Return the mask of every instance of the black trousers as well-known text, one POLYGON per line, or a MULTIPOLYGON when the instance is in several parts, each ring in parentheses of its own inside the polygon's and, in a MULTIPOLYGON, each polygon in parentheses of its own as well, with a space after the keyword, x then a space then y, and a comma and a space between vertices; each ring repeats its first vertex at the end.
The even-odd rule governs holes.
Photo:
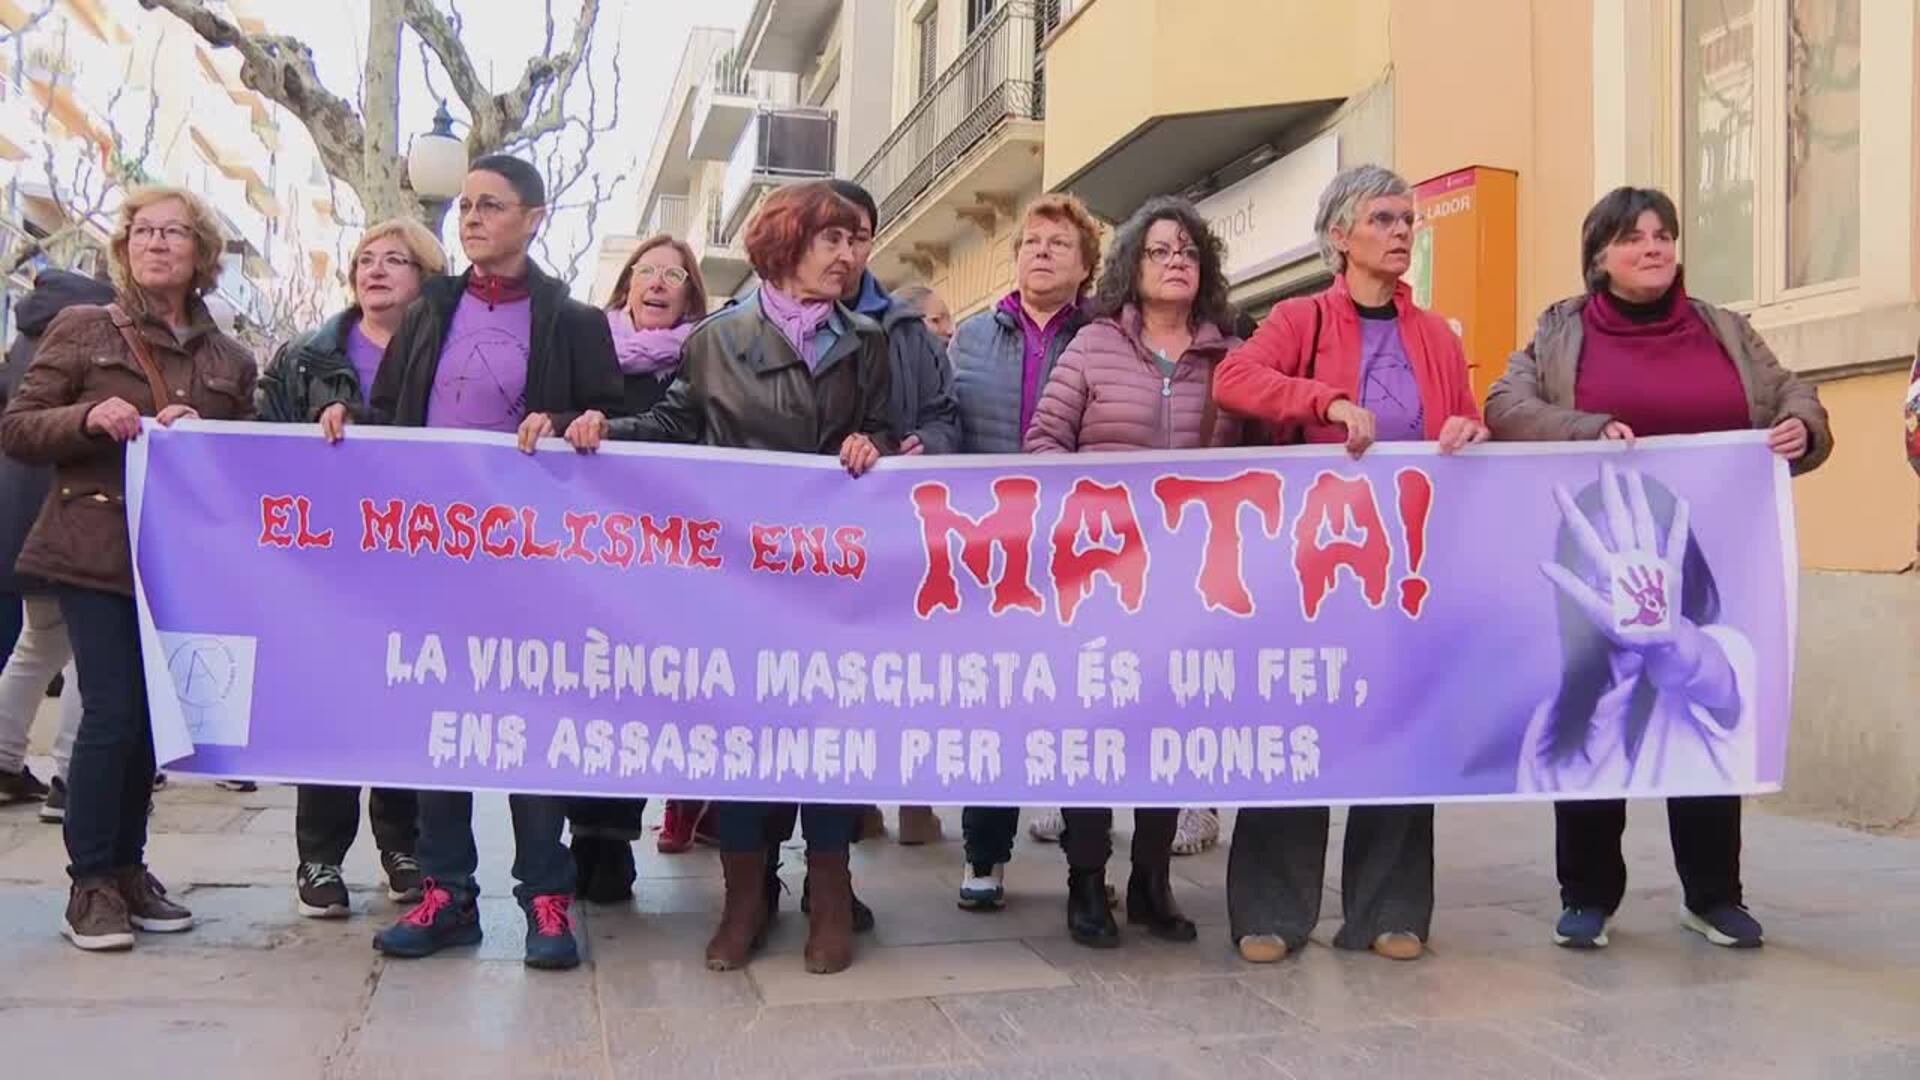
POLYGON ((963 809, 962 830, 966 860, 970 865, 985 868, 1009 862, 1012 856, 1021 810, 1017 807, 984 807, 968 806, 963 809))
MULTIPOLYGON (((1113 813, 1111 809, 1063 809, 1065 831, 1060 840, 1071 870, 1104 869, 1110 857, 1112 849, 1111 836, 1113 813)), ((1134 810, 1134 829, 1131 848, 1131 860, 1135 869, 1165 869, 1170 863, 1172 846, 1177 830, 1179 809, 1141 809, 1134 810)))
POLYGON ((643 833, 643 818, 647 803, 645 799, 607 798, 600 797, 592 798, 583 797, 568 799, 567 816, 572 834, 576 837, 597 836, 614 840, 637 841, 643 833))
MULTIPOLYGON (((1304 947, 1321 914, 1331 810, 1324 807, 1243 808, 1238 815, 1230 849, 1227 885, 1231 934, 1235 941, 1252 934, 1282 937, 1292 951, 1304 947)), ((1348 811, 1342 857, 1342 925, 1333 942, 1339 948, 1365 950, 1384 932, 1411 932, 1424 941, 1429 937, 1434 903, 1434 809, 1433 805, 1356 805, 1348 811)))
MULTIPOLYGON (((301 784, 297 790, 296 815, 296 843, 300 862, 340 866, 359 831, 361 788, 301 784)), ((418 806, 417 794, 413 790, 372 788, 368 798, 368 814, 377 847, 383 853, 416 854, 418 806)))
MULTIPOLYGON (((1667 801, 1669 829, 1675 863, 1688 909, 1699 914, 1723 903, 1740 904, 1743 899, 1740 877, 1741 827, 1741 800, 1738 796, 1678 797, 1667 801)), ((1563 907, 1596 907, 1610 914, 1618 908, 1627 888, 1627 868, 1620 848, 1626 822, 1626 802, 1619 800, 1556 802, 1556 859, 1563 907)))

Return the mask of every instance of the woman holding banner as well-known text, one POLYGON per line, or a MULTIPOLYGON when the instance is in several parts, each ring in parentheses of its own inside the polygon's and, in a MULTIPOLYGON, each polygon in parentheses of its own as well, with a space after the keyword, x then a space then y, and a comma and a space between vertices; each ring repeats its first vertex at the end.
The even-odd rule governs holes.
MULTIPOLYGON (((1602 198, 1589 212, 1582 227, 1581 262, 1587 292, 1546 308, 1530 345, 1515 354, 1488 398, 1488 421, 1501 439, 1566 441, 1759 429, 1797 475, 1819 466, 1832 450, 1832 436, 1815 388, 1786 371, 1743 317, 1687 296, 1677 254, 1679 220, 1673 201, 1657 190, 1622 187, 1602 198)), ((1562 596, 1561 625, 1570 650, 1560 690, 1529 730, 1521 776, 1554 787, 1583 759, 1617 757, 1622 768, 1595 787, 1632 787, 1633 762, 1602 751, 1607 732, 1670 729, 1681 742, 1709 750, 1741 735, 1740 646, 1712 624, 1718 605, 1705 564, 1685 527, 1684 506, 1659 486, 1632 473, 1620 489, 1561 499, 1567 530, 1585 551, 1574 561, 1586 567, 1627 542, 1615 534, 1609 547, 1585 516, 1597 508, 1616 521, 1648 518, 1644 533, 1670 528, 1664 556, 1685 572, 1673 639, 1621 643, 1595 625, 1593 585, 1578 572, 1557 564, 1547 572, 1562 596)), ((1737 795, 1668 799, 1670 833, 1684 893, 1683 925, 1722 947, 1758 947, 1763 928, 1744 908, 1739 866, 1741 807, 1737 795)), ((1555 803, 1557 864, 1563 907, 1553 938, 1563 947, 1593 949, 1607 945, 1607 924, 1625 893, 1627 875, 1621 849, 1626 803, 1616 799, 1555 803)), ((1645 733, 1637 739, 1639 753, 1650 753, 1645 733)))
MULTIPOLYGON (((1311 443, 1343 443, 1356 458, 1377 440, 1436 441, 1445 454, 1489 438, 1473 396, 1462 344, 1442 319, 1417 307, 1402 277, 1410 267, 1414 213, 1411 191, 1402 178, 1379 166, 1363 165, 1339 173, 1319 199, 1315 225, 1321 252, 1337 276, 1326 292, 1280 303, 1250 341, 1222 362, 1214 393, 1223 408, 1275 425, 1283 433, 1311 443)), ((1238 816, 1230 854, 1228 884, 1231 931, 1243 960, 1272 963, 1304 947, 1319 917, 1330 816, 1327 808, 1246 808, 1238 816)), ((1353 806, 1345 832, 1342 881, 1344 923, 1333 943, 1400 961, 1422 957, 1432 918, 1434 813, 1432 805, 1353 806)))
MULTIPOLYGON (((897 445, 888 420, 889 357, 882 328, 841 303, 853 276, 852 242, 864 222, 860 211, 822 182, 783 187, 767 198, 745 231, 746 252, 764 284, 739 303, 700 324, 686 340, 679 373, 662 400, 643 416, 611 419, 590 411, 570 425, 565 436, 578 450, 591 453, 605 439, 652 441, 837 456, 848 472, 858 477, 897 445)), ((764 940, 780 883, 770 876, 769 821, 777 809, 773 804, 719 803, 714 807, 725 881, 724 913, 705 954, 709 969, 725 971, 742 967, 764 940)), ((860 806, 812 804, 799 808, 808 849, 809 934, 804 957, 808 971, 824 974, 846 970, 853 958, 853 896, 848 853, 859 824, 860 806)))
POLYGON ((63 936, 84 951, 132 948, 135 930, 176 933, 193 927, 193 914, 173 901, 143 863, 155 762, 129 545, 124 484, 124 444, 140 437, 146 416, 165 427, 183 419, 246 420, 253 415, 254 360, 244 347, 217 329, 203 299, 218 279, 225 241, 214 214, 198 196, 181 188, 147 187, 134 190, 121 205, 108 253, 117 298, 107 307, 76 306, 55 317, 0 424, 0 448, 21 462, 54 466, 54 487, 19 556, 18 571, 55 584, 76 660, 83 714, 67 779, 68 803, 64 824, 72 886, 62 925, 63 936))
MULTIPOLYGON (((255 395, 260 420, 308 424, 316 419, 319 405, 342 399, 355 408, 363 406, 388 345, 426 279, 445 273, 446 255, 435 235, 412 219, 395 219, 369 227, 358 240, 348 265, 351 306, 312 331, 285 344, 260 376, 255 395)), ((305 784, 298 786, 295 825, 299 864, 296 871, 296 909, 309 918, 346 918, 351 904, 341 866, 360 828, 360 792, 358 788, 305 784)), ((390 901, 412 903, 421 900, 422 876, 416 859, 418 802, 413 790, 375 788, 368 795, 368 810, 390 901)))
MULTIPOLYGON (((640 243, 621 270, 607 304, 607 317, 624 383, 623 413, 638 417, 660 402, 680 367, 684 345, 697 322, 707 314, 708 298, 696 256, 683 241, 661 233, 640 243)), ((631 898, 637 871, 631 844, 640 837, 646 799, 582 798, 570 800, 568 814, 578 896, 595 903, 621 903, 631 898)), ((682 853, 692 846, 695 828, 707 808, 703 801, 668 801, 657 849, 663 853, 682 853)))
MULTIPOLYGON (((1239 444, 1243 422, 1215 408, 1210 390, 1220 360, 1241 342, 1230 334, 1235 315, 1228 304, 1221 243, 1190 202, 1164 197, 1149 200, 1117 231, 1091 305, 1092 322, 1076 334, 1049 375, 1024 440, 1028 453, 1188 449, 1239 444)), ((1107 901, 1105 869, 1111 854, 1111 809, 1064 809, 1065 827, 1061 842, 1069 864, 1067 922, 1074 942, 1107 949, 1119 945, 1119 932, 1107 901)), ((1167 941, 1192 942, 1198 937, 1195 925, 1180 912, 1171 893, 1170 859, 1180 811, 1170 808, 1137 808, 1126 901, 1128 921, 1167 941)))

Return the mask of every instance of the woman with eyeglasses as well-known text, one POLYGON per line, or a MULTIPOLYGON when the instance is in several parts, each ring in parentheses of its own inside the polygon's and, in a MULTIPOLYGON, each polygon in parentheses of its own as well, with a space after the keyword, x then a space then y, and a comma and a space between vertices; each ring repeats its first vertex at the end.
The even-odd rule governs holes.
MULTIPOLYGON (((388 344, 427 279, 445 272, 446 256, 434 234, 412 219, 393 219, 366 229, 356 245, 349 263, 348 287, 353 303, 318 328, 285 344, 260 376, 254 394, 260 420, 311 424, 321 405, 341 400, 363 407, 388 344)), ((301 915, 312 918, 343 919, 350 914, 349 892, 341 868, 360 826, 360 791, 357 787, 298 785, 295 828, 299 864, 296 871, 296 907, 301 915)), ((416 860, 417 800, 414 791, 374 787, 368 795, 368 812, 390 901, 416 903, 421 897, 421 874, 416 860)))
MULTIPOLYGON (((1341 444, 1356 458, 1376 441, 1433 441, 1444 454, 1486 440, 1460 339, 1442 318, 1415 305, 1403 277, 1410 267, 1415 213, 1411 189, 1401 177, 1377 165, 1361 165, 1339 173, 1320 197, 1314 226, 1321 253, 1336 276, 1328 290, 1279 303, 1249 342, 1222 362, 1213 392, 1221 407, 1273 426, 1283 441, 1341 444)), ((1331 813, 1326 807, 1242 808, 1232 840, 1227 883, 1230 929, 1243 960, 1271 964, 1304 947, 1320 916, 1331 813)), ((1434 904, 1434 807, 1425 805, 1356 805, 1347 812, 1341 881, 1344 920, 1334 946, 1410 962, 1424 955, 1434 904)))
MULTIPOLYGON (((1023 444, 1027 453, 1169 450, 1237 445, 1242 439, 1242 422, 1213 405, 1211 391, 1217 365, 1240 341, 1231 334, 1235 316, 1228 302, 1221 243, 1189 201, 1161 196, 1145 203, 1116 233, 1090 307, 1092 321, 1075 335, 1046 380, 1023 444)), ((1107 903, 1105 868, 1111 856, 1111 809, 1064 809, 1065 830, 1060 841, 1068 861, 1067 929, 1075 943, 1107 949, 1119 944, 1119 931, 1107 903)), ((1165 941, 1192 942, 1197 936, 1195 925, 1178 910, 1171 892, 1170 861, 1180 811, 1173 808, 1136 808, 1126 903, 1128 922, 1165 941)))
POLYGON ((108 306, 77 305, 64 310, 51 323, 0 423, 0 450, 23 463, 53 467, 55 483, 18 558, 18 571, 51 584, 71 638, 83 711, 69 770, 64 835, 72 884, 60 931, 75 947, 90 951, 131 949, 137 932, 168 933, 191 929, 193 913, 172 900, 144 863, 155 760, 127 519, 124 447, 142 435, 145 417, 164 427, 182 420, 247 420, 254 414, 255 360, 245 347, 218 329, 204 301, 219 278, 226 241, 215 213, 198 195, 183 189, 145 186, 131 191, 120 207, 108 250, 116 299, 108 306))
MULTIPOLYGON (((683 348, 694 327, 707 313, 708 298, 696 255, 686 243, 662 233, 641 242, 622 270, 609 297, 606 314, 624 381, 624 414, 640 417, 662 399, 681 366, 683 348)), ((637 872, 631 844, 641 836, 646 799, 584 798, 571 800, 568 813, 578 896, 594 903, 615 904, 630 900, 637 872)), ((669 800, 657 844, 662 854, 688 851, 709 804, 695 800, 669 800)))

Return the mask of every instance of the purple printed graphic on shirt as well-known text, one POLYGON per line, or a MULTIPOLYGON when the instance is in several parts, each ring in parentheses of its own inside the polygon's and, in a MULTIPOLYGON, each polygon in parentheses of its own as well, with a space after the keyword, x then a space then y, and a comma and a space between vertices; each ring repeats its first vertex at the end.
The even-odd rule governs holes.
POLYGON ((1362 318, 1360 405, 1375 415, 1377 441, 1416 441, 1424 439, 1424 413, 1417 382, 1396 320, 1362 318))
POLYGON ((373 384, 385 352, 384 347, 375 343, 363 333, 358 321, 349 330, 346 343, 347 356, 357 375, 363 398, 370 397, 373 384))
POLYGON ((525 391, 531 332, 531 302, 524 300, 490 305, 468 293, 461 297, 447 334, 428 405, 427 426, 509 432, 516 431, 525 414, 525 391))

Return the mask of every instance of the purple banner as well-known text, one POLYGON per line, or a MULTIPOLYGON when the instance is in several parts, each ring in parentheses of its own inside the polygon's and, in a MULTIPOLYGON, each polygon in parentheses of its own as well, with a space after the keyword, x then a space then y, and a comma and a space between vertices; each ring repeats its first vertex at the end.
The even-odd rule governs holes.
POLYGON ((855 480, 823 458, 622 445, 583 457, 556 443, 524 456, 503 436, 360 429, 330 447, 311 428, 189 424, 147 432, 128 455, 128 483, 149 686, 157 748, 172 770, 264 780, 587 794, 988 805, 1243 805, 1766 792, 1781 785, 1790 696, 1796 561, 1786 470, 1749 434, 1619 444, 1492 446, 1445 459, 1422 445, 1378 446, 1358 463, 1329 448, 894 460, 855 480))

